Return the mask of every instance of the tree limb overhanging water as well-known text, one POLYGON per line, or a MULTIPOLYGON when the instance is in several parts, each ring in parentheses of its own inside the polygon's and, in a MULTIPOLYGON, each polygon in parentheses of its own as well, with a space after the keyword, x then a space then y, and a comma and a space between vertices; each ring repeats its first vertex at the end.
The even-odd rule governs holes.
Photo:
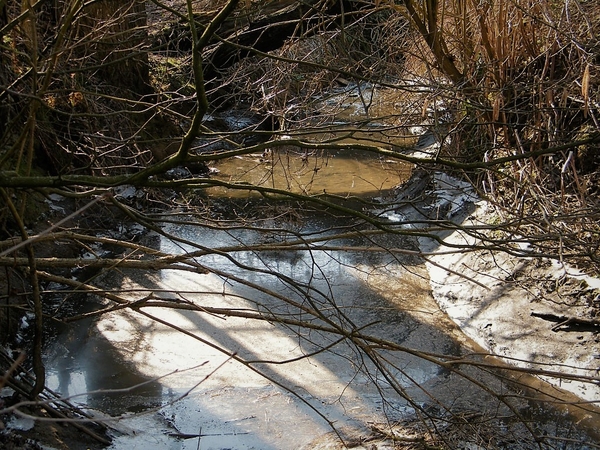
MULTIPOLYGON (((89 367, 109 366, 93 345, 128 365, 123 408, 158 408, 171 426, 226 420, 200 400, 202 391, 220 398, 219 404, 244 408, 260 397, 260 408, 286 408, 277 395, 284 395, 304 415, 306 406, 350 446, 359 434, 385 445, 520 447, 595 446, 584 434, 572 434, 568 420, 551 431, 537 415, 537 405, 570 413, 582 432, 597 430, 597 376, 593 367, 593 329, 571 338, 567 328, 524 328, 525 321, 556 316, 594 325, 599 289, 572 267, 576 264, 592 273, 598 268, 598 182, 597 13, 586 4, 552 5, 516 1, 487 5, 471 3, 302 3, 155 1, 150 5, 134 0, 125 3, 0 5, 0 101, 0 182, 5 206, 0 211, 3 237, 0 248, 3 341, 15 338, 17 317, 35 324, 35 340, 9 344, 30 348, 28 361, 15 356, 23 374, 33 365, 35 374, 20 385, 9 362, 3 381, 30 399, 2 409, 44 421, 36 400, 51 408, 58 400, 42 389, 46 372, 40 359, 43 333, 68 324, 65 343, 46 347, 47 361, 65 344, 68 354, 87 354, 89 367), (161 397, 162 388, 183 389, 175 374, 194 358, 197 352, 214 367, 225 356, 233 360, 173 402, 161 397), (187 343, 182 355, 176 343, 166 353, 172 372, 151 361, 148 349, 160 343, 155 330, 187 343), (368 415, 386 424, 349 432, 344 426, 366 425, 368 415), (179 419, 196 407, 205 415, 179 419), (560 358, 574 351, 578 359, 560 358)), ((62 391, 81 375, 91 387, 83 400, 124 416, 102 398, 114 399, 102 376, 87 369, 72 372, 68 365, 50 370, 50 378, 62 391)), ((298 440, 327 433, 324 427, 298 418, 298 440)), ((203 428, 171 434, 198 438, 198 447, 219 438, 203 428)), ((272 445, 255 431, 238 435, 253 445, 283 447, 284 439, 272 445)), ((240 426, 215 433, 235 440, 240 426)), ((288 427, 283 414, 269 422, 288 427)))

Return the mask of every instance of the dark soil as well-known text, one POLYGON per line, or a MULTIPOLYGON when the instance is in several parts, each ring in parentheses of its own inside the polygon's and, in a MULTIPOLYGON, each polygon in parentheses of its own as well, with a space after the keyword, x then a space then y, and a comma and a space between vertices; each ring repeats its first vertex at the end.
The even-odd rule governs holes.
POLYGON ((104 448, 105 446, 69 424, 57 422, 37 422, 33 428, 27 431, 7 430, 0 432, 0 448, 8 450, 40 450, 50 447, 57 450, 95 450, 104 448))

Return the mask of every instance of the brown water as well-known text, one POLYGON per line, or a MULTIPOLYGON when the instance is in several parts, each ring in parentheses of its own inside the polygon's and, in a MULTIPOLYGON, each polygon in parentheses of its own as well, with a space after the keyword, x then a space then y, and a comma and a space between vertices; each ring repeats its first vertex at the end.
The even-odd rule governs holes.
MULTIPOLYGON (((297 193, 312 195, 325 193, 342 196, 358 196, 364 198, 380 196, 409 178, 411 170, 410 165, 396 161, 383 159, 375 155, 368 155, 355 150, 333 151, 319 151, 305 152, 296 148, 289 148, 220 161, 212 165, 220 171, 212 178, 232 183, 250 183, 257 186, 286 190, 297 193)), ((212 195, 241 196, 248 195, 243 191, 234 192, 220 187, 209 190, 212 195)))

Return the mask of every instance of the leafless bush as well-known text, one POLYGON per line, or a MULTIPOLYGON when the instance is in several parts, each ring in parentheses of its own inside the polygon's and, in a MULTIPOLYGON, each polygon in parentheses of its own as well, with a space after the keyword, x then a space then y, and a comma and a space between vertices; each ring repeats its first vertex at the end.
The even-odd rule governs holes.
POLYGON ((440 139, 444 153, 459 162, 488 164, 472 178, 485 195, 497 204, 499 213, 512 233, 521 233, 540 243, 544 252, 572 256, 597 264, 598 231, 594 223, 597 219, 597 205, 590 195, 598 166, 597 152, 598 142, 598 103, 595 73, 599 70, 597 62, 597 15, 585 4, 575 2, 564 5, 513 0, 492 3, 446 2, 435 9, 408 2, 407 9, 423 39, 414 42, 407 65, 415 77, 427 78, 433 86, 441 84, 446 92, 444 130, 440 139), (494 165, 493 161, 515 155, 524 155, 517 161, 494 165), (580 219, 591 214, 591 221, 580 219))

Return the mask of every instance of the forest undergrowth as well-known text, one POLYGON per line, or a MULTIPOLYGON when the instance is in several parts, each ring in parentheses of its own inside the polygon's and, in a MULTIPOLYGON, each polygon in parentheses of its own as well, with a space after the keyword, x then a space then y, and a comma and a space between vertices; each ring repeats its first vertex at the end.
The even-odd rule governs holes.
MULTIPOLYGON (((18 317, 30 312, 33 328, 26 366, 34 375, 24 397, 37 398, 43 390, 44 370, 41 358, 44 328, 51 319, 44 307, 48 280, 62 280, 66 289, 101 290, 94 280, 76 288, 67 276, 90 265, 90 273, 143 263, 147 269, 179 267, 178 256, 153 253, 124 235, 98 238, 98 232, 125 218, 148 230, 161 231, 155 213, 174 207, 180 212, 200 216, 216 227, 253 227, 241 205, 225 206, 204 193, 214 187, 260 194, 264 199, 289 198, 296 206, 270 213, 296 217, 306 207, 330 208, 333 214, 350 214, 359 225, 352 232, 361 233, 365 227, 389 231, 388 222, 369 215, 376 201, 356 210, 344 209, 328 193, 297 194, 260 184, 219 180, 211 168, 223 159, 254 158, 258 166, 278 151, 305 161, 324 157, 327 151, 361 151, 428 171, 444 172, 466 181, 491 205, 487 223, 463 230, 480 239, 482 249, 570 264, 596 276, 600 271, 600 12, 596 1, 501 0, 497 1, 324 1, 292 2, 179 0, 74 2, 0 3, 0 125, 0 229, 1 299, 2 342, 11 342, 17 333, 18 317), (70 200, 74 216, 64 223, 47 209, 56 195, 70 200), (58 242, 68 244, 64 253, 49 263, 49 251, 58 242), (109 254, 95 253, 94 241, 110 242, 109 254), (413 154, 422 139, 430 141, 423 158, 413 154), (96 262, 83 261, 82 254, 94 254, 96 262), (139 262, 135 252, 146 252, 147 261, 139 262)), ((431 218, 425 225, 436 231, 452 231, 463 225, 431 218)), ((133 306, 119 297, 104 294, 104 301, 133 306)), ((8 383, 13 371, 8 364, 3 370, 8 383)), ((598 320, 595 302, 591 320, 598 320)))

